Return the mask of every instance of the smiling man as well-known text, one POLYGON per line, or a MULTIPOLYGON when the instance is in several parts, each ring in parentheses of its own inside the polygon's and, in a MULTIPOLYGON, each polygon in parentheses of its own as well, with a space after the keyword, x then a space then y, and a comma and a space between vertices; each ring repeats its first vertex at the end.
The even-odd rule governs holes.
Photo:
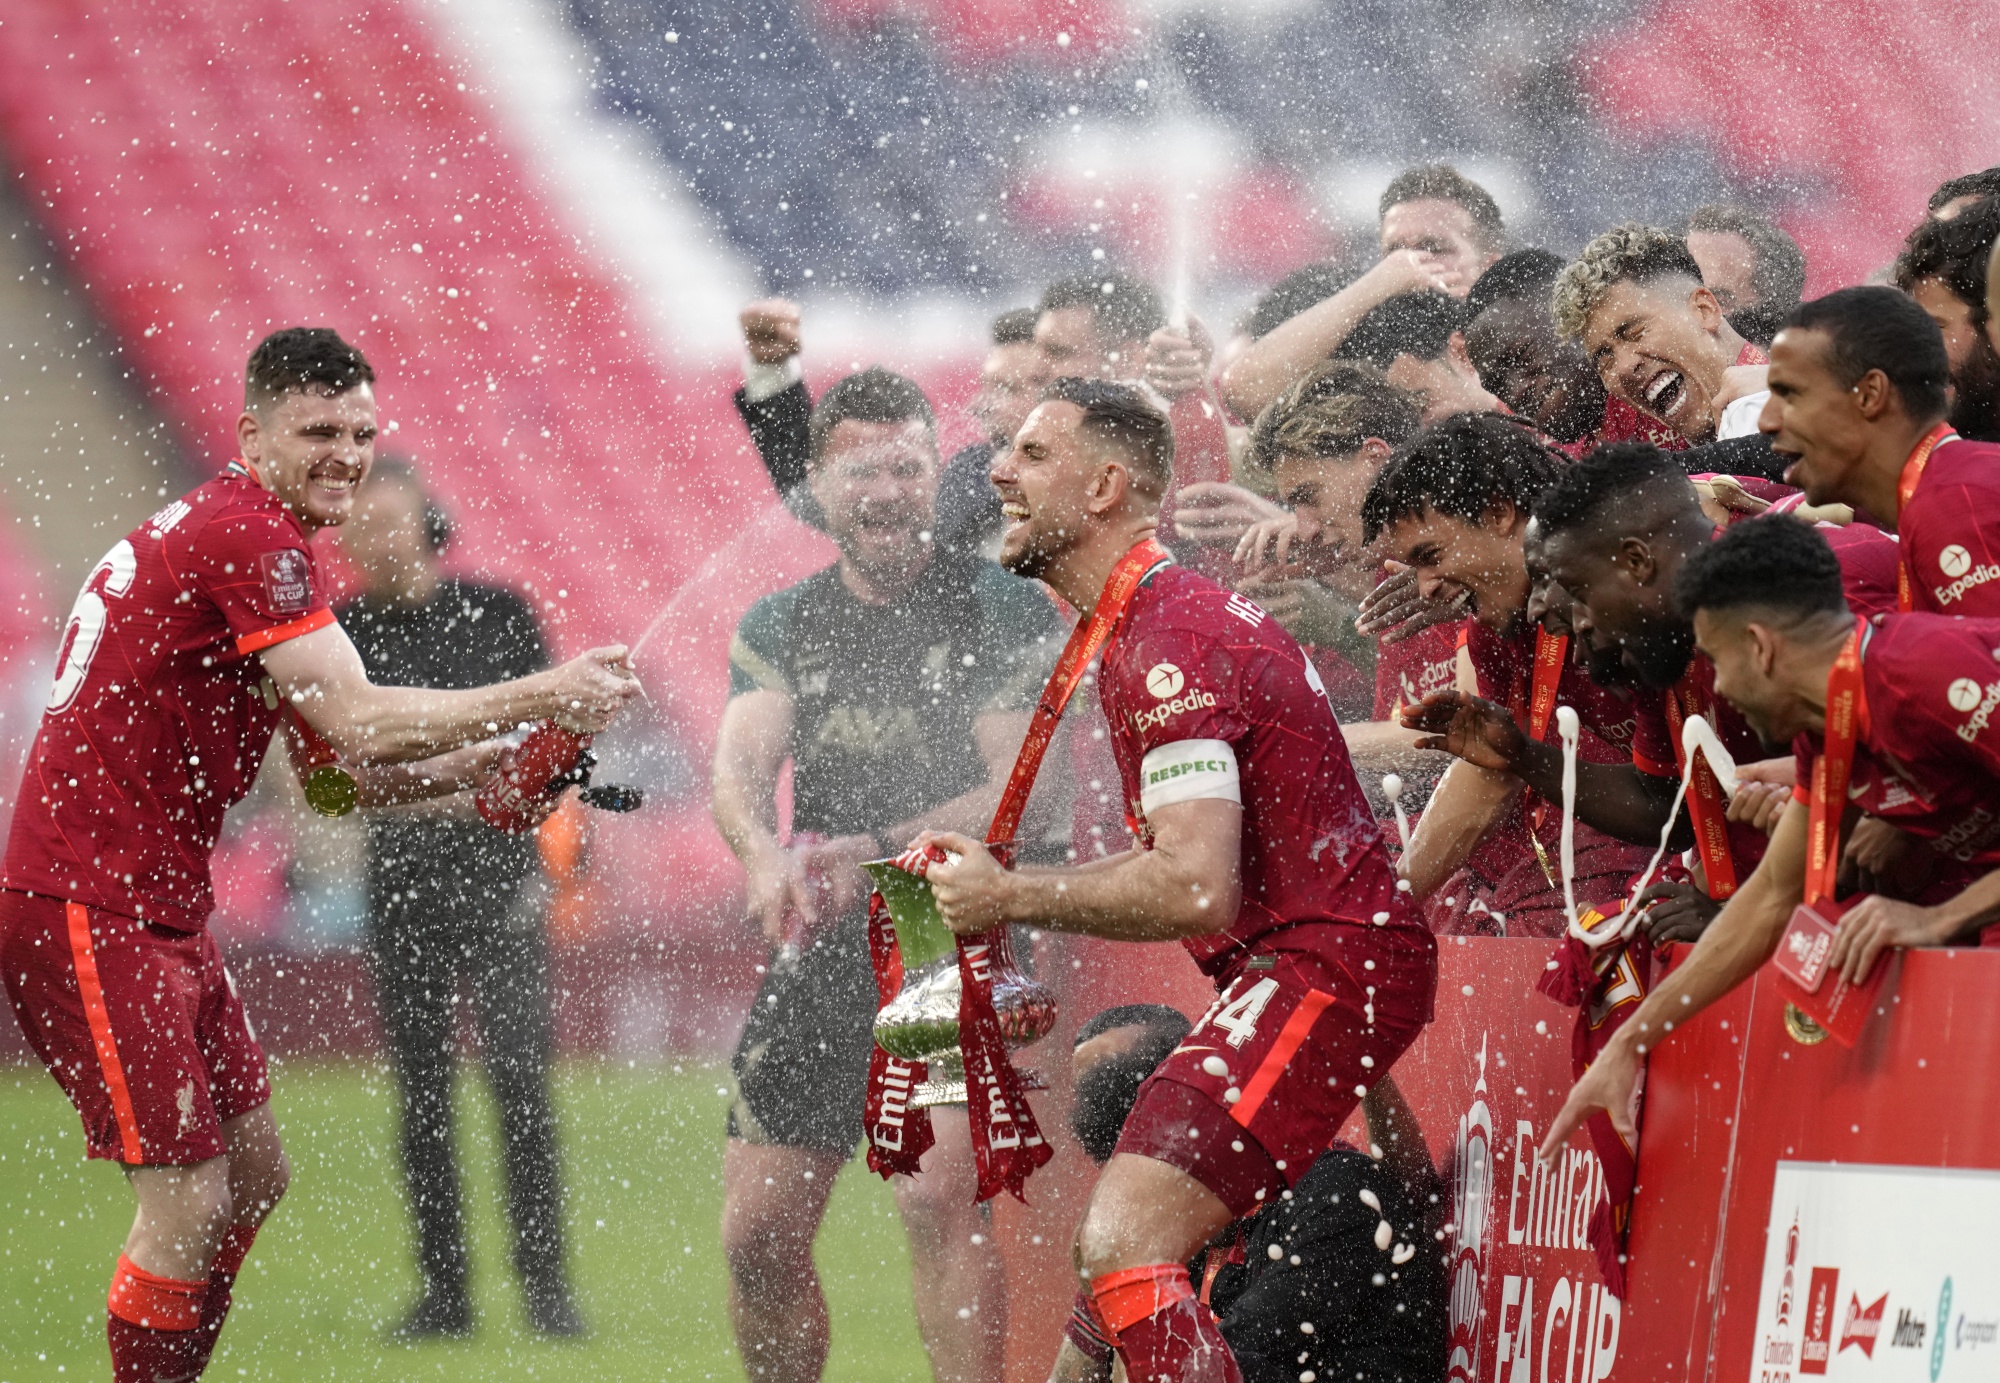
POLYGON ((1658 228, 1627 223, 1594 239, 1556 281, 1553 306, 1560 331, 1583 344, 1606 388, 1695 443, 1749 435, 1756 430, 1757 409, 1761 406, 1766 355, 1735 331, 1684 240, 1658 228))
POLYGON ((929 867, 940 910, 956 932, 979 932, 1012 922, 1124 941, 1180 941, 1219 988, 1217 1002, 1146 1083, 1093 1192, 1075 1243, 1083 1302, 1135 1380, 1239 1380, 1244 1375, 1191 1284, 1186 1261, 1225 1225, 1290 1190, 1308 1173, 1362 1095, 1428 1022, 1436 968, 1435 943, 1401 893, 1319 677, 1297 644, 1253 602, 1172 562, 1153 539, 1161 500, 1172 484, 1173 435, 1165 417, 1129 387, 1058 379, 992 473, 1009 520, 1001 558, 1011 571, 1043 580, 1086 618, 1112 622, 1098 677, 1136 847, 1080 868, 1003 870, 981 842, 960 833, 925 837, 956 857, 929 867))
POLYGON ((107 1332, 115 1380, 194 1379, 205 1367, 230 1305, 232 1284, 256 1233, 289 1182, 262 1054, 205 922, 215 903, 208 865, 226 810, 248 792, 279 724, 294 716, 354 766, 364 807, 444 796, 479 785, 499 754, 493 745, 449 753, 525 721, 553 718, 579 732, 605 728, 636 689, 620 648, 600 648, 549 671, 470 691, 375 687, 329 607, 308 540, 349 517, 378 436, 372 370, 362 354, 326 328, 290 328, 266 338, 249 359, 236 462, 123 537, 90 574, 66 624, 42 723, 18 794, 0 890, 0 960, 17 1020, 84 1120, 87 1156, 123 1163, 139 1209, 108 1294, 107 1332))
POLYGON ((1760 865, 1728 903, 1692 952, 1621 1027, 1573 1089, 1541 1147, 1545 1158, 1598 1109, 1629 1139, 1631 1098, 1644 1056, 1681 1025, 1745 980, 1775 953, 1795 908, 1804 900, 1822 907, 1853 886, 1840 867, 1848 807, 1892 821, 1928 845, 1939 869, 1918 902, 1849 896, 1828 964, 1852 982, 1864 977, 1885 947, 1946 945, 1978 935, 2000 918, 2000 720, 1987 712, 2000 700, 2000 622, 1899 614, 1858 621, 1843 590, 1842 568, 1819 531, 1779 516, 1742 524, 1682 565, 1676 582, 1680 606, 1691 614, 1699 647, 1715 668, 1715 686, 1768 741, 1793 745, 1798 786, 1760 865))
MULTIPOLYGON (((1360 511, 1367 539, 1415 572, 1425 598, 1436 601, 1463 593, 1470 616, 1459 634, 1459 687, 1507 710, 1524 736, 1554 744, 1556 704, 1576 707, 1583 721, 1582 759, 1613 764, 1629 758, 1635 715, 1629 698, 1592 682, 1568 653, 1567 626, 1539 628, 1529 606, 1535 587, 1523 551, 1534 501, 1560 477, 1563 464, 1517 422, 1495 415, 1467 415, 1427 428, 1391 458, 1369 491, 1360 511)), ((1553 864, 1560 847, 1560 810, 1509 773, 1462 759, 1447 769, 1399 866, 1437 930, 1554 936, 1566 926, 1565 897, 1553 864)), ((1577 899, 1582 906, 1612 902, 1645 861, 1645 848, 1613 840, 1582 824, 1577 834, 1577 899)), ((1567 595, 1555 596, 1545 580, 1540 614, 1567 620, 1567 595)))
POLYGON ((1966 206, 1950 219, 1928 218, 1912 231, 1893 269, 1894 284, 1915 299, 1940 327, 1949 363, 1952 398, 1947 420, 1962 438, 1980 441, 2000 441, 2000 354, 1989 337, 1985 272, 2000 241, 2000 197, 1989 197, 1966 206))
POLYGON ((1975 617, 2000 617, 2000 445, 1962 440, 1947 421, 1949 359, 1939 328, 1920 303, 1892 288, 1844 288, 1794 310, 1772 346, 1771 397, 1759 420, 1779 458, 1790 460, 1786 476, 1814 504, 1842 502, 1898 534, 1901 566, 1898 609, 1975 617))

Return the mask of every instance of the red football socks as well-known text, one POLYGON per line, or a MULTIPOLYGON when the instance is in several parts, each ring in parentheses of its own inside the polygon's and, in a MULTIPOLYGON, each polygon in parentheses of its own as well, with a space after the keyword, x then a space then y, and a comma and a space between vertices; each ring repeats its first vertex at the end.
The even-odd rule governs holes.
POLYGON ((234 1225, 228 1231, 212 1263, 205 1304, 195 1331, 199 1365, 205 1369, 231 1305, 233 1284, 257 1234, 257 1225, 234 1225))
POLYGON ((1184 1264, 1159 1264, 1117 1271, 1092 1279, 1090 1291, 1099 1322, 1111 1333, 1132 1383, 1242 1383, 1242 1374, 1218 1328, 1213 1313, 1197 1299, 1184 1264))
POLYGON ((107 1299, 107 1336, 113 1363, 113 1383, 155 1383, 159 1380, 177 1380, 197 1378, 209 1352, 201 1346, 200 1326, 209 1292, 209 1283, 180 1281, 147 1273, 121 1254, 107 1299))

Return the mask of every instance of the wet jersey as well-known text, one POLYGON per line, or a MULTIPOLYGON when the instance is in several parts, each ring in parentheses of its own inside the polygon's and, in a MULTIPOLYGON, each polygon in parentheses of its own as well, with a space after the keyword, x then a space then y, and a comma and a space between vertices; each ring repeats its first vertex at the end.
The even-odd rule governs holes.
MULTIPOLYGON (((1641 691, 1634 699, 1635 721, 1631 760, 1644 772, 1658 776, 1679 777, 1674 740, 1667 712, 1667 697, 1680 696, 1683 714, 1700 713, 1708 720, 1726 750, 1741 765, 1769 758, 1768 749, 1735 708, 1714 693, 1714 665, 1697 650, 1692 656, 1687 674, 1675 690, 1664 692, 1641 691)), ((1876 528, 1857 523, 1842 527, 1818 526, 1841 565, 1844 588, 1850 608, 1862 618, 1895 610, 1897 542, 1876 528)), ((1740 879, 1763 857, 1770 837, 1747 823, 1731 821, 1726 828, 1740 879)))
POLYGON ((1459 622, 1433 624, 1401 642, 1381 642, 1377 663, 1374 720, 1396 720, 1403 708, 1416 705, 1433 692, 1449 690, 1455 682, 1459 622))
POLYGON ((1377 824, 1353 771, 1341 732, 1318 673, 1289 634, 1252 601, 1179 566, 1163 566, 1143 581, 1103 657, 1100 690, 1134 831, 1143 846, 1150 843, 1147 813, 1198 797, 1224 797, 1242 804, 1241 911, 1227 931, 1185 942, 1198 963, 1211 975, 1230 968, 1263 936, 1296 923, 1339 921, 1367 924, 1382 913, 1388 926, 1424 932, 1420 917, 1400 892, 1377 824))
MULTIPOLYGON (((1931 843, 1939 853, 1963 865, 2000 866, 2000 619, 1960 619, 1921 613, 1879 616, 1862 636, 1862 688, 1855 753, 1848 789, 1850 804, 1931 843)), ((1820 735, 1801 734, 1794 743, 1799 800, 1804 800, 1823 741, 1820 735)))
POLYGON ((1898 517, 1898 535, 1915 611, 1979 618, 2000 617, 2000 444, 1953 440, 1938 445, 1898 517))
MULTIPOLYGON (((1529 709, 1539 630, 1524 620, 1513 633, 1498 634, 1476 619, 1465 622, 1459 639, 1473 666, 1479 695, 1509 709, 1523 729, 1529 728, 1529 709)), ((1633 698, 1594 683, 1573 658, 1564 657, 1557 687, 1556 704, 1572 706, 1578 713, 1583 732, 1578 755, 1585 762, 1619 762, 1629 758, 1636 722, 1633 698)), ((1545 738, 1558 743, 1552 718, 1545 738)))
POLYGON ((184 931, 199 930, 214 905, 208 863, 226 810, 249 791, 279 721, 281 703, 255 653, 333 623, 303 527, 284 505, 236 464, 228 471, 168 505, 122 538, 91 572, 64 628, 52 686, 17 801, 4 868, 3 886, 80 902, 184 931))

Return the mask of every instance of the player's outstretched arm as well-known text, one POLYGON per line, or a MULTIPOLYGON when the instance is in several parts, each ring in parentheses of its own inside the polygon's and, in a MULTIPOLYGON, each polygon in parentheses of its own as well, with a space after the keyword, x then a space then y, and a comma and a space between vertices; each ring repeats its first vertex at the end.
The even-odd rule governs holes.
POLYGON ((626 665, 623 646, 598 648, 553 668, 511 681, 468 690, 379 687, 370 683, 357 650, 344 630, 333 624, 265 649, 258 655, 280 690, 305 720, 345 759, 359 765, 409 762, 460 748, 532 720, 551 719, 574 731, 589 732, 606 728, 640 687, 626 665))
POLYGON ((1597 1109, 1605 1109, 1622 1138, 1637 1146, 1631 1098, 1644 1055, 1684 1023, 1745 981, 1775 953, 1791 915, 1803 897, 1808 815, 1806 804, 1794 802, 1787 810, 1761 863, 1703 934, 1688 957, 1645 1000, 1608 1043, 1570 1093, 1540 1149, 1539 1157, 1548 1161, 1597 1109))
POLYGON ((1153 834, 1153 848, 1126 852, 1089 869, 1003 870, 981 842, 960 834, 926 832, 921 838, 961 857, 955 862, 933 863, 928 872, 941 912, 954 931, 965 935, 1013 922, 1125 941, 1166 941, 1221 932, 1236 921, 1241 895, 1240 853, 1242 807, 1223 798, 1199 798, 1156 808, 1147 818, 1153 834))
MULTIPOLYGON (((1528 738, 1505 708, 1479 697, 1455 690, 1434 693, 1403 712, 1403 725, 1422 732, 1416 747, 1442 750, 1474 765, 1515 775, 1550 802, 1561 802, 1561 753, 1557 747, 1528 738)), ((1656 844, 1672 807, 1675 785, 1671 779, 1656 778, 1629 765, 1578 763, 1576 818, 1616 839, 1635 844, 1656 844)), ((1685 815, 1676 821, 1670 843, 1678 849, 1693 844, 1692 828, 1685 815)))

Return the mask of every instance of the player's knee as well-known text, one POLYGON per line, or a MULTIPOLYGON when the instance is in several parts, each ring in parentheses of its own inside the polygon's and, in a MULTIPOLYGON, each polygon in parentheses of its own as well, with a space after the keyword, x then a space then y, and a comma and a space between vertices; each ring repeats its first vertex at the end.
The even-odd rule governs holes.
POLYGON ((983 1222, 976 1208, 971 1205, 969 1193, 948 1177, 921 1175, 913 1178, 897 1178, 895 1189, 899 1210, 913 1248, 919 1251, 942 1252, 962 1241, 969 1242, 969 1237, 983 1222))
POLYGON ((725 1205, 722 1230, 722 1245, 732 1279, 747 1290, 760 1284, 781 1282, 811 1272, 811 1238, 809 1225, 802 1234, 798 1216, 764 1203, 750 1204, 734 1201, 725 1205))

